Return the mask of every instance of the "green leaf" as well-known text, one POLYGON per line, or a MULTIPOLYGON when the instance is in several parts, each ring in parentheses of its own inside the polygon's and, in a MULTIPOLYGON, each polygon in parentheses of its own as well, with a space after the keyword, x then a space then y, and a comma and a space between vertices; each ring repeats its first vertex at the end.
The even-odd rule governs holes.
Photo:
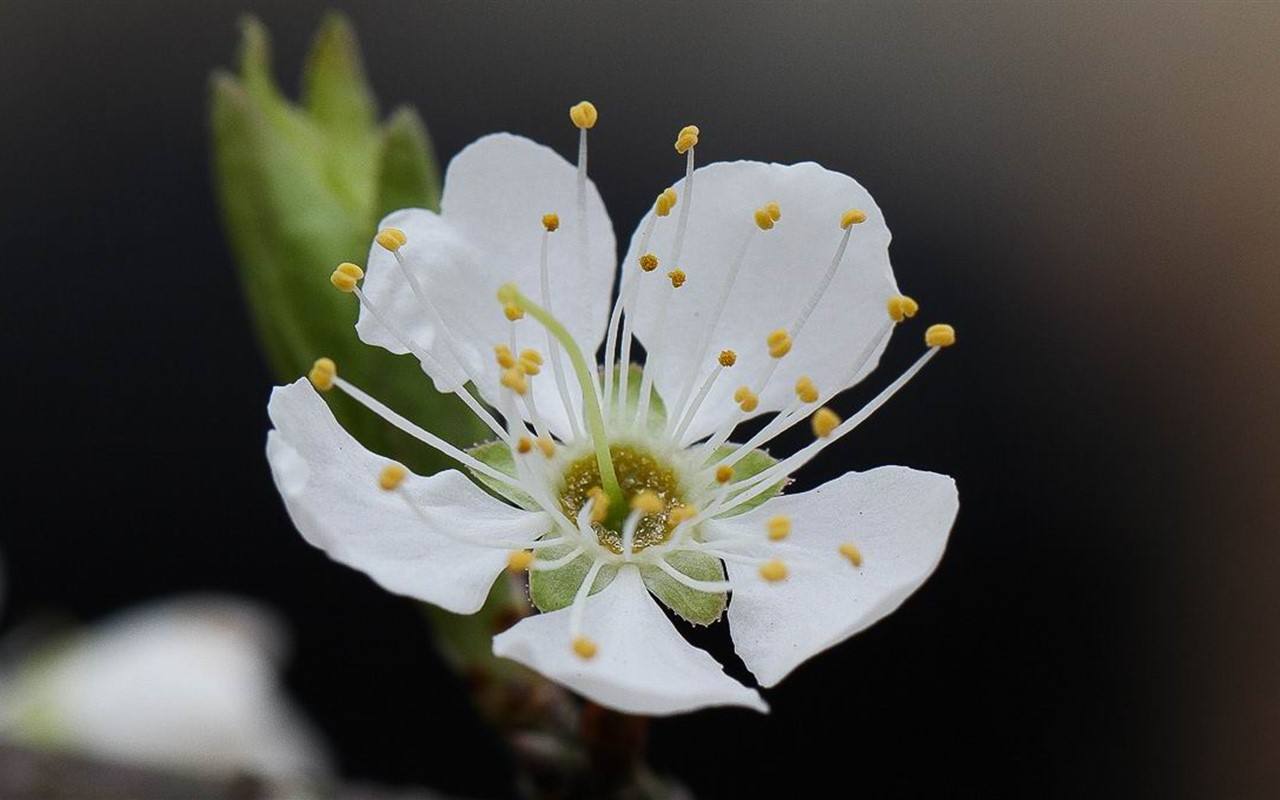
MULTIPOLYGON (((756 475, 779 462, 765 451, 758 449, 752 451, 733 464, 735 482, 756 475)), ((735 516, 755 508, 781 493, 789 482, 789 478, 784 478, 755 497, 734 509, 724 516, 735 516)), ((742 445, 727 443, 716 450, 715 460, 721 459, 731 454, 742 445)), ((735 495, 730 494, 729 500, 735 495)))
MULTIPOLYGON (((509 446, 501 440, 495 440, 469 448, 467 452, 481 462, 513 478, 517 477, 515 462, 509 446)), ((539 509, 539 505, 527 494, 476 470, 469 470, 472 476, 485 487, 498 496, 526 509, 539 509)))
MULTIPOLYGON (((727 605, 727 594, 701 592, 690 588, 678 582, 655 565, 643 565, 640 570, 644 582, 649 591, 682 618, 689 622, 700 625, 710 625, 719 619, 727 605)), ((723 565, 719 559, 709 554, 692 551, 679 551, 667 557, 668 564, 693 579, 711 581, 726 580, 723 565)))
POLYGON ((314 40, 304 69, 302 89, 303 105, 318 124, 343 137, 355 137, 369 135, 375 127, 377 114, 376 101, 365 77, 357 41, 353 30, 344 16, 330 11, 324 17, 314 40))
MULTIPOLYGON (((530 597, 536 607, 543 612, 554 611, 571 605, 577 592, 583 583, 594 559, 584 553, 568 564, 556 570, 531 570, 530 575, 530 597)), ((617 565, 606 565, 599 570, 589 594, 595 594, 609 585, 616 576, 618 569, 617 565)), ((549 561, 568 555, 576 545, 570 543, 538 551, 538 560, 549 561)))
POLYGON ((407 107, 400 107, 394 111, 383 132, 380 145, 378 179, 375 202, 377 210, 375 216, 380 219, 393 211, 404 208, 427 208, 438 211, 440 190, 438 169, 430 156, 432 148, 425 126, 415 111, 407 107))

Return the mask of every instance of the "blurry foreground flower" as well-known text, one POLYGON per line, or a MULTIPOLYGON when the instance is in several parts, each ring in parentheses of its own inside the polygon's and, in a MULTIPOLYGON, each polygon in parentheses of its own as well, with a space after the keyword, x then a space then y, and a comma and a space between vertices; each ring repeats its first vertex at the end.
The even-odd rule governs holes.
POLYGON ((872 372, 896 324, 916 315, 917 303, 898 293, 888 258, 889 231, 872 198, 855 180, 815 164, 719 163, 695 170, 696 126, 681 129, 674 147, 685 159, 685 178, 661 193, 633 236, 613 305, 615 241, 601 198, 586 176, 588 134, 598 115, 585 101, 570 109, 579 133, 578 167, 528 139, 502 134, 481 138, 449 164, 440 214, 414 208, 386 217, 365 269, 345 262, 330 277, 334 286, 360 300, 359 336, 364 342, 416 357, 439 391, 455 393, 491 429, 495 441, 463 452, 413 424, 339 375, 334 361, 320 358, 305 379, 274 390, 267 450, 276 481, 295 522, 307 540, 391 589, 463 614, 478 611, 501 570, 529 571, 530 597, 541 613, 523 619, 494 639, 494 653, 516 660, 606 706, 631 713, 666 714, 727 703, 765 710, 760 694, 728 676, 710 655, 685 641, 657 603, 692 623, 708 625, 726 613, 736 651, 763 686, 773 686, 805 659, 853 635, 895 609, 934 570, 957 510, 956 486, 945 476, 895 466, 848 474, 807 493, 779 496, 791 474, 853 430, 955 338, 946 324, 927 329, 923 356, 857 414, 843 421, 825 403, 872 372), (318 392, 336 389, 470 470, 420 477, 357 444, 337 423, 318 392), (808 420, 815 441, 780 461, 759 449, 784 431, 808 420), (768 412, 773 418, 741 445, 730 440, 739 423, 768 412), (635 339, 646 348, 645 368, 630 366, 635 339), (605 370, 593 363, 603 340, 605 370))
POLYGON ((231 599, 191 597, 128 611, 91 629, 59 641, 0 672, 0 737, 42 748, 74 751, 106 759, 210 775, 250 774, 285 783, 304 783, 329 775, 328 760, 314 732, 283 695, 278 676, 285 640, 276 620, 257 606, 231 599))

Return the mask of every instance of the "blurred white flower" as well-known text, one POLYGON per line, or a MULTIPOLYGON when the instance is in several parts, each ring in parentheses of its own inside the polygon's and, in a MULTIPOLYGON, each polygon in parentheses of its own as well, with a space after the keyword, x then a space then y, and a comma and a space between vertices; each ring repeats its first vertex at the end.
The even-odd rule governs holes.
POLYGON ((31 746, 74 751, 105 759, 209 775, 247 773, 278 781, 308 780, 329 775, 328 759, 317 735, 284 695, 278 674, 286 643, 280 622, 255 604, 226 597, 194 596, 159 602, 128 611, 45 646, 0 671, 0 736, 31 746))

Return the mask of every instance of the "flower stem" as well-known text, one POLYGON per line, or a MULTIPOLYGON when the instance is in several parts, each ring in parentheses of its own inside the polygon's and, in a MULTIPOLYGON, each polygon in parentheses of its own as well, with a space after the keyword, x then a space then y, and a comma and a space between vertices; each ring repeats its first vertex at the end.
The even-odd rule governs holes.
MULTIPOLYGON (((521 293, 511 284, 502 287, 504 292, 509 290, 511 301, 541 323, 565 349, 580 385, 587 427, 597 460, 603 490, 609 498, 612 508, 625 508, 625 498, 620 487, 612 461, 599 400, 596 394, 590 368, 583 354, 566 328, 553 315, 521 293)), ((571 415, 573 409, 566 409, 571 415)))

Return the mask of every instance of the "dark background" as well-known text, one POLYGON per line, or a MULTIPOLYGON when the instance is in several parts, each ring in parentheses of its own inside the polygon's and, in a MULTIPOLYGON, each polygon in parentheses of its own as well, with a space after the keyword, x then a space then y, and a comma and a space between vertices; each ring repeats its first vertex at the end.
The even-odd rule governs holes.
MULTIPOLYGON (((861 796, 1273 796, 1280 783, 1280 552, 1278 528, 1280 369, 1280 6, 1274 3, 647 4, 342 3, 360 34, 371 80, 385 107, 409 101, 424 114, 443 160, 486 131, 515 130, 572 154, 566 106, 586 96, 602 109, 591 164, 623 242, 651 197, 680 171, 669 144, 681 124, 701 125, 703 159, 815 160, 856 177, 874 193, 892 226, 898 280, 934 320, 954 322, 961 340, 857 434, 803 475, 801 489, 849 469, 894 462, 953 474, 961 485, 962 511, 940 570, 896 615, 801 669, 768 695, 773 714, 712 710, 656 723, 652 759, 707 797, 787 793, 812 786, 861 796)), ((286 520, 262 457, 270 379, 256 351, 211 193, 205 106, 209 71, 232 63, 240 11, 257 12, 274 33, 277 71, 290 89, 325 3, 65 3, 0 1, 0 235, 5 262, 5 523, 0 545, 10 571, 3 626, 56 610, 88 621, 146 599, 197 588, 243 592, 282 609, 297 633, 290 687, 335 744, 346 775, 388 783, 422 783, 479 796, 504 797, 510 772, 499 745, 469 712, 465 692, 434 656, 417 608, 308 547, 286 520)), ((915 329, 894 341, 881 369, 844 409, 892 379, 920 351, 915 329)))

